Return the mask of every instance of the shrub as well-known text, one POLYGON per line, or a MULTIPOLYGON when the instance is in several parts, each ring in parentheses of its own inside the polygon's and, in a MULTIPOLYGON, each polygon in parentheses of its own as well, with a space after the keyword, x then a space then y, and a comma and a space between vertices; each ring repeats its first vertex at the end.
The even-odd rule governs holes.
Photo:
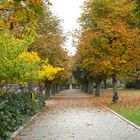
POLYGON ((32 100, 30 97, 25 94, 21 93, 16 94, 10 93, 11 94, 7 94, 0 96, 0 123, 0 139, 8 139, 11 133, 18 129, 19 127, 25 123, 26 118, 33 116, 36 113, 44 106, 44 100, 41 98, 37 100, 33 101, 32 100))
POLYGON ((133 88, 140 89, 140 81, 138 80, 139 81, 131 82, 126 82, 126 83, 125 87, 128 88, 133 88))

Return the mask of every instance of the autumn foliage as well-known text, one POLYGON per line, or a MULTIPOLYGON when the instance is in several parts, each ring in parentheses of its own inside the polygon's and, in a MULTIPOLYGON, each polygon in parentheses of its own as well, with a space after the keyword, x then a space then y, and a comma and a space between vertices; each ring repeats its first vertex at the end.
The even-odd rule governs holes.
POLYGON ((83 12, 79 20, 81 27, 81 32, 79 36, 79 40, 77 46, 77 51, 76 58, 77 60, 76 67, 80 67, 85 74, 89 77, 87 80, 88 83, 88 79, 94 79, 97 88, 99 93, 100 82, 104 80, 112 77, 113 81, 113 101, 117 101, 119 98, 117 94, 117 89, 116 85, 118 79, 122 79, 122 75, 126 72, 130 71, 136 66, 134 65, 139 65, 140 48, 139 45, 139 30, 136 26, 137 20, 135 13, 137 5, 135 1, 131 1, 125 0, 121 1, 115 0, 117 1, 109 0, 100 0, 94 1, 90 0, 90 1, 84 3, 83 8, 83 12))
POLYGON ((3 88, 4 85, 12 83, 12 84, 16 83, 29 82, 41 82, 52 81, 59 76, 60 77, 60 83, 66 79, 64 75, 65 75, 64 68, 64 58, 67 62, 66 56, 67 58, 67 53, 63 50, 62 45, 64 41, 64 37, 59 20, 51 13, 50 8, 48 2, 44 3, 44 1, 40 0, 10 0, 4 0, 0 2, 0 50, 2 55, 0 57, 0 88, 3 88), (46 20, 48 20, 48 24, 47 26, 46 20), (58 56, 55 51, 58 51, 58 56), (46 46, 43 44, 49 44, 46 46))

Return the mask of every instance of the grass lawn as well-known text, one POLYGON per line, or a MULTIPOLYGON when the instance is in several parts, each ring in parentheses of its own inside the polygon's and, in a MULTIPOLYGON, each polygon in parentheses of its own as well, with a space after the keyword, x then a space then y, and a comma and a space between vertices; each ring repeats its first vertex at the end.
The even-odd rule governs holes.
POLYGON ((140 90, 138 89, 119 89, 119 92, 124 92, 126 94, 132 94, 130 95, 135 94, 139 94, 140 96, 140 90))
POLYGON ((112 89, 106 89, 101 91, 102 95, 101 99, 99 99, 100 103, 110 108, 122 116, 134 123, 140 126, 140 90, 130 89, 119 89, 119 91, 118 91, 120 95, 120 103, 116 104, 112 103, 112 89))
POLYGON ((122 116, 134 123, 140 126, 140 109, 123 109, 119 108, 121 109, 114 109, 116 108, 112 109, 122 116))
POLYGON ((125 118, 134 123, 138 125, 139 127, 140 125, 140 108, 135 108, 137 109, 133 108, 129 109, 124 108, 110 107, 110 108, 125 118))

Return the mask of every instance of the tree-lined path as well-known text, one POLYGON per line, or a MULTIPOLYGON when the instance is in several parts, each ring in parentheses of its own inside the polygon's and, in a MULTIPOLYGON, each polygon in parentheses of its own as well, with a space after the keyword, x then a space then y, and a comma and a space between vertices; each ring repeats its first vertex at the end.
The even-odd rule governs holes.
POLYGON ((128 124, 110 112, 103 108, 94 104, 94 101, 89 97, 82 93, 78 90, 66 90, 52 97, 50 100, 46 101, 46 108, 44 112, 30 125, 26 128, 25 129, 20 135, 21 140, 139 140, 140 138, 140 131, 136 129, 132 126, 128 124))
POLYGON ((77 0, 66 0, 0 0, 0 140, 9 140, 13 135, 35 115, 41 111, 45 106, 45 111, 36 116, 33 122, 20 134, 19 139, 26 140, 70 140, 68 139, 79 140, 140 140, 140 131, 128 124, 100 105, 104 105, 112 109, 129 120, 140 126, 140 91, 134 89, 140 88, 140 0, 77 0), (78 87, 82 92, 78 90, 71 90, 78 87), (54 11, 62 13, 62 17, 54 11), (89 96, 81 92, 89 94, 89 96), (56 6, 56 9, 52 9, 56 6))

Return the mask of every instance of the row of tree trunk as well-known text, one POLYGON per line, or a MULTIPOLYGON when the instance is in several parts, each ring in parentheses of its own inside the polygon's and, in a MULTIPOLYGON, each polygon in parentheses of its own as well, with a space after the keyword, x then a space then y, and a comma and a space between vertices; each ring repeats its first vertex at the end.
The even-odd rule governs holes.
MULTIPOLYGON (((85 84, 84 82, 81 88, 83 92, 84 91, 86 93, 91 94, 95 94, 95 95, 96 97, 100 97, 101 95, 101 82, 103 81, 98 80, 95 82, 94 81, 89 79, 85 84), (94 92, 94 82, 95 84, 95 93, 94 92)), ((113 74, 112 77, 112 82, 113 94, 112 101, 116 103, 120 102, 119 101, 119 97, 117 87, 117 78, 116 74, 113 74)), ((104 84, 104 88, 106 89, 107 88, 106 81, 105 79, 103 82, 104 84)))
POLYGON ((63 85, 57 84, 46 84, 45 88, 46 86, 46 95, 49 99, 51 95, 54 95, 60 92, 61 91, 63 91, 65 89, 63 85))
MULTIPOLYGON (((65 87, 64 86, 60 84, 56 84, 46 83, 45 86, 44 91, 45 89, 45 96, 49 98, 50 98, 51 95, 54 95, 61 91, 65 89, 65 87)), ((29 95, 31 95, 33 91, 33 83, 32 82, 28 82, 28 91, 29 95)))

